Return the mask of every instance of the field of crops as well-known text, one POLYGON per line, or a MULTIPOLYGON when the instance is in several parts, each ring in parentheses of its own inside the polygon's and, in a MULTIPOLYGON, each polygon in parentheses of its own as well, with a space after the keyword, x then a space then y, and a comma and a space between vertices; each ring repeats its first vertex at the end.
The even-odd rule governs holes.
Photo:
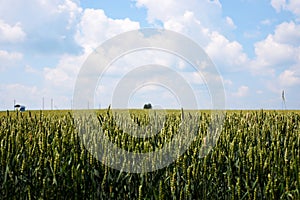
MULTIPOLYGON (((72 112, 64 111, 52 111, 0 112, 0 199, 250 199, 300 199, 300 111, 294 111, 234 111, 226 112, 224 123, 218 140, 214 148, 205 156, 201 156, 201 147, 206 144, 206 136, 210 122, 210 113, 198 111, 188 115, 197 123, 197 134, 187 151, 167 167, 147 173, 130 173, 110 168, 94 157, 85 147, 82 143, 79 136, 83 131, 88 132, 90 126, 100 126, 110 141, 126 151, 136 152, 155 151, 167 144, 171 140, 178 129, 182 117, 180 111, 173 111, 167 112, 166 119, 160 132, 144 140, 135 138, 119 128, 110 111, 104 110, 98 113, 98 118, 92 123, 86 124, 84 119, 74 118, 72 112)), ((131 111, 132 120, 140 125, 147 124, 147 116, 144 111, 131 111)))

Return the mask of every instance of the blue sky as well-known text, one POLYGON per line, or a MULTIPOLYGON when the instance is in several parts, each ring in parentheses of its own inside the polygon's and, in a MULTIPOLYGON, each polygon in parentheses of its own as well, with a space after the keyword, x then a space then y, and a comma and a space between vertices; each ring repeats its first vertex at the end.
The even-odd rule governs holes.
MULTIPOLYGON (((41 109, 43 97, 46 110, 51 108, 51 98, 54 103, 54 108, 61 109, 69 109, 72 103, 75 81, 81 66, 94 49, 110 38, 127 31, 151 27, 163 28, 180 33, 190 38, 199 44, 211 59, 219 71, 223 81, 226 98, 226 109, 282 109, 281 91, 285 90, 286 106, 290 109, 300 109, 300 1, 296 0, 189 0, 183 1, 165 0, 116 0, 108 1, 86 0, 12 0, 0 2, 0 110, 12 109, 14 100, 18 103, 26 105, 30 109, 41 109)), ((95 94, 95 103, 92 107, 105 107, 110 103, 116 84, 135 66, 149 62, 149 64, 164 64, 173 67, 181 61, 177 59, 170 61, 168 55, 152 52, 141 52, 121 59, 113 65, 107 75, 100 81, 95 94), (142 63, 137 59, 143 59, 142 63)), ((180 108, 180 102, 176 101, 176 96, 166 89, 156 86, 147 85, 133 92, 132 98, 128 100, 128 107, 142 107, 143 103, 152 102, 159 107, 166 108, 180 108)), ((198 100, 198 108, 210 108, 209 93, 200 83, 202 79, 189 70, 180 71, 193 87, 198 100)))

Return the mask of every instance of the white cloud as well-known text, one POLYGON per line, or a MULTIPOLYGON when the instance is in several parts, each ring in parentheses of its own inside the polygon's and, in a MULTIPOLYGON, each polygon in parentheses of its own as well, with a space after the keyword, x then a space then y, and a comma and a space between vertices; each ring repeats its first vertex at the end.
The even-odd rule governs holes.
POLYGON ((175 16, 163 22, 163 28, 184 34, 190 37, 200 45, 202 46, 202 47, 207 45, 210 40, 209 36, 210 32, 210 29, 204 26, 201 23, 192 11, 187 11, 181 16, 175 16))
POLYGON ((264 63, 266 63, 267 66, 271 66, 283 64, 290 61, 294 59, 295 55, 295 51, 294 50, 291 46, 284 43, 280 43, 277 41, 275 39, 272 35, 269 35, 266 39, 262 41, 255 44, 255 52, 258 57, 258 58, 263 59, 264 63))
POLYGON ((300 64, 300 57, 299 59, 300 51, 300 26, 295 24, 294 22, 284 22, 280 24, 275 28, 274 34, 269 34, 265 39, 254 44, 256 57, 252 60, 250 64, 250 68, 254 74, 268 75, 272 74, 273 76, 277 69, 285 69, 291 66, 300 64))
POLYGON ((21 60, 22 60, 23 56, 24 55, 18 52, 10 52, 2 50, 0 50, 0 71, 4 70, 10 67, 11 66, 13 66, 21 60))
POLYGON ((300 70, 299 66, 293 66, 281 72, 278 76, 274 77, 271 79, 266 81, 266 85, 269 90, 274 93, 280 93, 283 89, 287 91, 291 94, 293 94, 290 96, 294 96, 294 98, 298 99, 299 94, 298 89, 300 86, 300 70))
MULTIPOLYGON (((21 1, 17 0, 13 0, 9 1, 0 1, 0 17, 6 21, 12 23, 21 22, 23 26, 28 29, 32 30, 38 26, 42 26, 43 25, 49 27, 50 23, 53 27, 55 21, 60 25, 66 21, 75 17, 74 15, 78 14, 81 9, 74 1, 68 0, 25 0, 21 1)), ((49 31, 49 29, 46 30, 49 31)))
POLYGON ((298 0, 290 0, 288 6, 287 5, 288 10, 289 10, 293 13, 299 17, 300 17, 300 1, 298 0))
POLYGON ((48 86, 62 90, 72 90, 75 83, 75 80, 80 68, 84 61, 87 56, 86 55, 76 56, 69 55, 65 55, 63 56, 62 56, 58 64, 55 68, 45 67, 44 70, 44 75, 46 83, 48 86))
POLYGON ((24 40, 26 36, 25 32, 23 31, 20 23, 16 23, 16 24, 12 26, 6 23, 2 20, 0 18, 0 43, 3 42, 15 43, 20 42, 24 40))
POLYGON ((165 1, 155 0, 136 0, 137 7, 143 7, 147 9, 147 15, 149 24, 161 24, 164 28, 173 30, 187 35, 197 42, 202 46, 206 46, 209 40, 208 34, 213 30, 217 30, 220 32, 225 32, 232 29, 233 21, 228 17, 227 19, 222 17, 222 6, 218 0, 210 1, 196 1, 192 0, 182 1, 175 1, 169 0, 165 1))
POLYGON ((128 18, 124 19, 112 19, 106 16, 103 10, 97 9, 99 10, 91 9, 86 9, 83 13, 82 17, 78 26, 77 32, 75 38, 78 43, 84 48, 87 53, 99 46, 103 42, 108 39, 116 35, 126 31, 138 29, 140 28, 139 23, 132 21, 128 18))
POLYGON ((291 12, 297 16, 300 17, 300 1, 298 0, 271 0, 271 4, 277 12, 280 12, 282 10, 286 10, 291 12))
POLYGON ((167 0, 163 1, 149 0, 137 0, 136 3, 137 7, 146 7, 148 8, 147 13, 148 20, 150 23, 154 23, 156 19, 157 20, 164 20, 164 21, 171 17, 175 15, 182 14, 181 11, 182 8, 178 1, 167 0), (168 12, 166 12, 166 9, 168 9, 168 12))
POLYGON ((29 65, 25 65, 25 72, 31 74, 35 74, 40 75, 40 72, 36 69, 29 65))
POLYGON ((260 23, 263 25, 271 25, 272 23, 273 22, 269 19, 264 19, 266 20, 262 20, 260 23))
POLYGON ((283 88, 288 87, 289 87, 300 84, 300 76, 298 73, 298 77, 296 72, 292 70, 286 70, 280 74, 279 77, 279 83, 283 88))
POLYGON ((246 54, 243 52, 243 48, 242 45, 235 41, 231 42, 224 36, 218 33, 219 32, 214 32, 210 35, 211 41, 209 44, 205 49, 208 54, 217 65, 221 67, 225 65, 226 67, 231 66, 229 67, 241 68, 244 66, 248 59, 246 54))
POLYGON ((10 60, 18 60, 22 59, 23 55, 21 53, 15 52, 10 53, 6 51, 2 50, 0 50, 0 59, 5 60, 3 59, 10 60))
POLYGON ((190 0, 184 1, 176 1, 168 0, 164 1, 156 0, 136 0, 137 7, 146 7, 147 11, 148 21, 151 23, 155 23, 156 20, 161 20, 159 21, 165 22, 175 17, 183 16, 186 11, 190 11, 197 14, 197 18, 203 20, 200 22, 207 23, 210 21, 209 18, 213 18, 217 15, 220 16, 221 12, 221 5, 218 0, 210 1, 196 1, 190 0))
POLYGON ((274 39, 275 41, 293 46, 298 47, 300 46, 300 24, 294 24, 296 23, 292 21, 290 22, 284 22, 278 25, 275 30, 274 39))
MULTIPOLYGON (((43 74, 48 96, 54 96, 55 92, 65 95, 71 94, 78 71, 89 52, 107 39, 122 32, 140 28, 139 23, 126 19, 112 19, 106 16, 103 10, 87 9, 83 11, 80 7, 73 2, 68 0, 62 1, 58 0, 50 1, 38 1, 35 6, 30 6, 26 7, 26 11, 30 13, 20 22, 26 25, 26 32, 37 28, 42 31, 38 34, 50 36, 51 38, 53 33, 55 38, 69 38, 74 32, 66 34, 65 30, 60 28, 73 29, 76 31, 75 42, 84 49, 83 55, 73 56, 65 54, 61 58, 56 67, 48 66, 43 69, 43 74), (42 30, 47 30, 42 27, 55 25, 49 33, 45 34, 42 30), (34 16, 40 17, 31 24, 29 22, 34 16), (75 22, 79 25, 74 26, 75 22)), ((163 21, 164 27, 170 29, 188 33, 195 38, 202 46, 206 45, 211 41, 211 27, 219 27, 220 24, 226 24, 221 26, 233 27, 234 23, 230 18, 222 19, 221 14, 221 6, 218 1, 204 2, 199 2, 191 1, 187 3, 170 1, 159 2, 142 0, 140 6, 147 6, 151 5, 154 10, 148 9, 148 14, 153 12, 153 16, 148 15, 149 19, 163 21), (209 13, 199 12, 199 10, 209 10, 209 13), (219 21, 215 24, 211 26, 211 21, 219 21), (158 7, 158 3, 163 5, 158 7)), ((151 60, 152 62, 169 66, 175 60, 170 60, 157 57, 150 57, 143 59, 137 59, 145 61, 151 60)), ((199 77, 192 73, 188 74, 190 82, 197 83, 200 81, 199 77)), ((31 67, 28 66, 24 68, 28 72, 33 73, 37 72, 31 67)), ((24 15, 22 9, 14 8, 14 12, 19 12, 24 15)), ((6 16, 8 21, 14 21, 15 19, 6 16)), ((41 36, 40 40, 46 43, 41 36)))
POLYGON ((174 16, 174 17, 167 19, 169 20, 164 21, 164 28, 178 32, 186 32, 186 28, 190 26, 197 25, 199 26, 200 24, 200 22, 196 17, 192 11, 188 11, 188 10, 184 12, 182 16, 174 16))
POLYGON ((74 2, 70 0, 65 0, 63 4, 58 5, 57 9, 58 11, 58 13, 67 13, 69 15, 68 20, 68 24, 67 28, 70 29, 74 22, 76 22, 76 18, 77 19, 79 14, 83 12, 81 11, 84 10, 80 7, 74 2))
POLYGON ((190 37, 206 50, 208 54, 217 65, 221 67, 234 68, 241 67, 248 59, 246 55, 243 51, 243 46, 236 41, 230 41, 225 35, 227 31, 236 28, 236 26, 231 18, 227 16, 223 19, 222 12, 222 6, 219 1, 195 1, 191 0, 185 1, 166 1, 162 2, 157 0, 136 0, 137 6, 146 8, 148 15, 148 21, 154 24, 157 20, 162 22, 164 28, 176 31, 184 34, 190 37))
POLYGON ((233 21, 232 18, 231 18, 227 16, 226 19, 227 24, 234 29, 236 28, 236 26, 233 21))
MULTIPOLYGON (((42 1, 36 0, 25 0, 21 1, 17 0, 12 0, 10 1, 0 1, 0 17, 6 24, 14 25, 15 29, 22 28, 22 31, 26 33, 26 37, 15 36, 14 38, 23 38, 22 48, 34 55, 52 54, 61 55, 59 54, 79 52, 79 48, 74 40, 74 34, 76 29, 76 25, 81 15, 82 8, 77 5, 75 1, 67 0, 46 0, 42 1)), ((13 38, 9 40, 14 40, 13 38)))
POLYGON ((271 4, 277 12, 279 12, 285 7, 286 1, 287 0, 271 0, 271 4))
POLYGON ((202 73, 198 72, 183 72, 179 74, 187 81, 187 83, 191 84, 191 86, 197 88, 198 85, 201 85, 206 84, 204 75, 202 73))
MULTIPOLYGON (((128 18, 124 19, 112 19, 106 16, 103 10, 87 9, 83 11, 83 12, 79 22, 78 21, 77 29, 76 33, 74 37, 79 46, 80 46, 85 50, 79 55, 68 55, 66 54, 61 57, 58 64, 54 67, 45 67, 43 72, 45 79, 45 85, 48 91, 48 96, 54 96, 60 93, 62 97, 66 98, 72 96, 76 80, 78 73, 84 62, 93 50, 98 47, 101 43, 110 38, 114 36, 123 32, 139 28, 139 23, 129 20, 128 18)), ((110 69, 112 70, 116 68, 116 72, 124 71, 123 68, 111 67, 110 69)), ((107 91, 107 88, 102 87, 101 91, 107 91)), ((109 89, 108 92, 112 92, 109 89)))
MULTIPOLYGON (((61 108, 69 108, 71 107, 70 103, 73 95, 76 79, 81 66, 85 60, 87 56, 86 54, 77 56, 73 55, 65 55, 61 56, 58 64, 54 67, 45 67, 42 72, 42 76, 44 77, 44 82, 42 86, 43 88, 43 95, 50 103, 50 98, 54 99, 56 109, 61 108)), ((49 109, 49 103, 48 106, 49 109)))
POLYGON ((241 86, 239 87, 237 92, 232 95, 238 97, 243 97, 248 95, 249 88, 246 86, 241 86))

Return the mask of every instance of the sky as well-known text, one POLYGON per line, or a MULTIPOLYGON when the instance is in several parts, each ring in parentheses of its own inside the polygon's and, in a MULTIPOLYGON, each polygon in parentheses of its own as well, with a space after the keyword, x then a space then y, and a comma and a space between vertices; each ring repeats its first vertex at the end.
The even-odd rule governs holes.
MULTIPOLYGON (((282 91, 285 90, 285 103, 287 109, 300 109, 300 0, 188 0, 182 1, 176 0, 114 0, 108 1, 86 0, 0 0, 0 110, 13 110, 14 102, 24 105, 29 109, 72 109, 75 84, 82 65, 94 51, 106 41, 125 32, 147 28, 156 28, 170 30, 181 34, 196 42, 210 58, 218 71, 223 84, 226 101, 225 109, 283 109, 282 91)), ((162 51, 148 50, 141 50, 137 52, 130 52, 122 56, 107 68, 106 74, 99 78, 93 103, 86 102, 88 108, 106 108, 112 101, 118 83, 122 83, 123 78, 140 66, 148 64, 164 65, 180 74, 190 85, 196 97, 198 109, 209 109, 213 106, 211 100, 212 94, 206 86, 204 77, 180 58, 162 51)), ((144 104, 150 102, 158 108, 178 108, 182 107, 180 100, 182 94, 178 94, 162 84, 150 82, 141 86, 132 89, 130 98, 126 99, 127 107, 142 108, 144 104)))

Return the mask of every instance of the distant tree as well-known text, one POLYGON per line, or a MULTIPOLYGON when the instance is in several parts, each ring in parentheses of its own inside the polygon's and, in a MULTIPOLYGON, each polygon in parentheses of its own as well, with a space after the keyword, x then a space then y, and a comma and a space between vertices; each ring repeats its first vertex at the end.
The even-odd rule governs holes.
POLYGON ((144 105, 144 109, 152 109, 152 107, 151 103, 146 104, 144 105))

